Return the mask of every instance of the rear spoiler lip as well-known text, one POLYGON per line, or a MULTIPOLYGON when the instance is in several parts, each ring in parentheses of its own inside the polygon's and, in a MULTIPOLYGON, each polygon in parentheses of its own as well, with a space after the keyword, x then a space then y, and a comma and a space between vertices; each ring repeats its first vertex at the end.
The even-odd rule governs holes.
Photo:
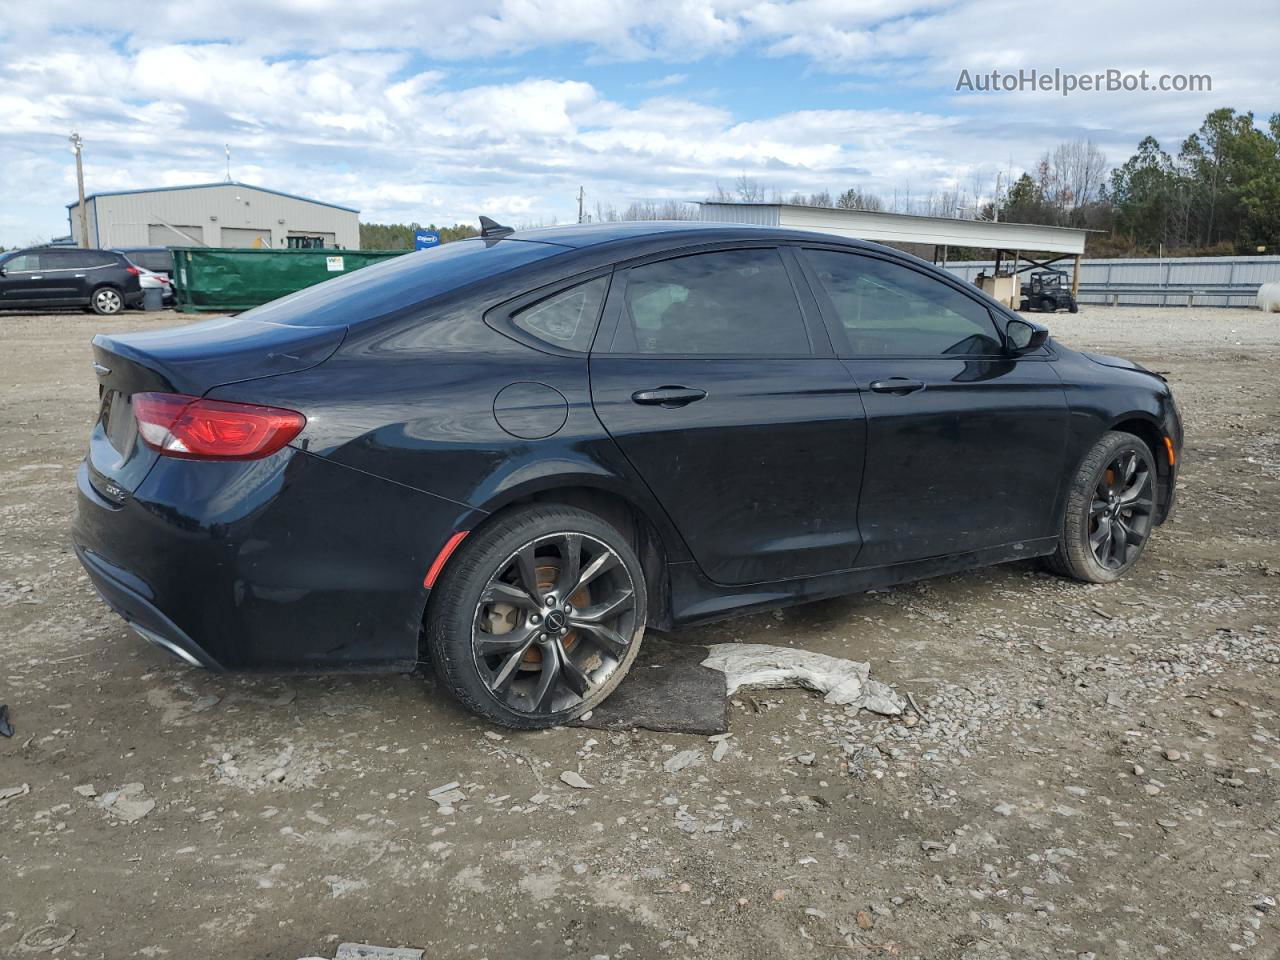
POLYGON ((174 392, 201 396, 220 386, 308 370, 330 359, 347 337, 347 326, 309 327, 276 324, 245 318, 228 318, 208 324, 151 333, 99 334, 92 339, 94 370, 102 387, 128 394, 145 391, 174 392), (190 341, 184 340, 183 331, 190 331, 190 341), (202 332, 207 336, 203 343, 199 338, 202 332))

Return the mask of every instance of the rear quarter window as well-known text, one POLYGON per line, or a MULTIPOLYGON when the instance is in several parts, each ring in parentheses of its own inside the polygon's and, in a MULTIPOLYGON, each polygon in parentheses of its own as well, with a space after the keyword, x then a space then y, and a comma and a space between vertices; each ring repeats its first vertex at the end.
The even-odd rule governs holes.
POLYGON ((301 326, 339 326, 368 321, 568 251, 557 245, 506 239, 495 242, 471 239, 456 241, 434 249, 411 252, 316 285, 240 314, 247 319, 301 326))

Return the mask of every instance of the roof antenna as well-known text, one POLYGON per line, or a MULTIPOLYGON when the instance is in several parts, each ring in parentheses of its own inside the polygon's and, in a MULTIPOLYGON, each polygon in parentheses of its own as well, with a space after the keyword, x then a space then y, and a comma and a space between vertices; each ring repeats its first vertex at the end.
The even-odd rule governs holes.
POLYGON ((479 218, 481 229, 480 237, 485 238, 500 238, 511 234, 515 232, 513 228, 506 226, 500 224, 488 217, 481 215, 479 218))

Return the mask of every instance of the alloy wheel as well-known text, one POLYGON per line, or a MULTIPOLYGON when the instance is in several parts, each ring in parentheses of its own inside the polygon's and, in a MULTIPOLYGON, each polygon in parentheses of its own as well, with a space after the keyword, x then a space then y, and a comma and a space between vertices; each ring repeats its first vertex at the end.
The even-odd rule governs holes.
POLYGON ((485 684, 496 700, 521 713, 543 715, 570 710, 607 682, 625 660, 636 629, 636 602, 634 582, 616 551, 601 540, 577 532, 559 532, 540 537, 522 546, 498 566, 483 590, 473 618, 472 641, 474 659, 485 684))
POLYGON ((1114 570, 1123 567, 1138 555, 1150 532, 1154 507, 1152 466, 1135 450, 1127 449, 1118 452, 1099 476, 1089 506, 1089 540, 1092 553, 1097 562, 1106 569, 1114 570))
POLYGON ((113 314, 119 312, 123 304, 120 296, 114 289, 100 289, 94 296, 94 307, 100 314, 113 314))

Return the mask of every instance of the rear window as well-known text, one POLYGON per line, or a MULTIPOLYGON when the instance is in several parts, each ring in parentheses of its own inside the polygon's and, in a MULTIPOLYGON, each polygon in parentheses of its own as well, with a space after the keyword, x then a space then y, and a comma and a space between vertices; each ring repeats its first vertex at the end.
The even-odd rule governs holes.
POLYGON ((172 257, 168 251, 122 251, 128 260, 137 266, 156 272, 168 274, 173 272, 172 257))
POLYGON ((492 244, 479 239, 457 241, 432 249, 416 251, 360 269, 249 310, 239 316, 267 322, 314 327, 348 325, 372 319, 567 251, 556 245, 506 239, 492 244))

